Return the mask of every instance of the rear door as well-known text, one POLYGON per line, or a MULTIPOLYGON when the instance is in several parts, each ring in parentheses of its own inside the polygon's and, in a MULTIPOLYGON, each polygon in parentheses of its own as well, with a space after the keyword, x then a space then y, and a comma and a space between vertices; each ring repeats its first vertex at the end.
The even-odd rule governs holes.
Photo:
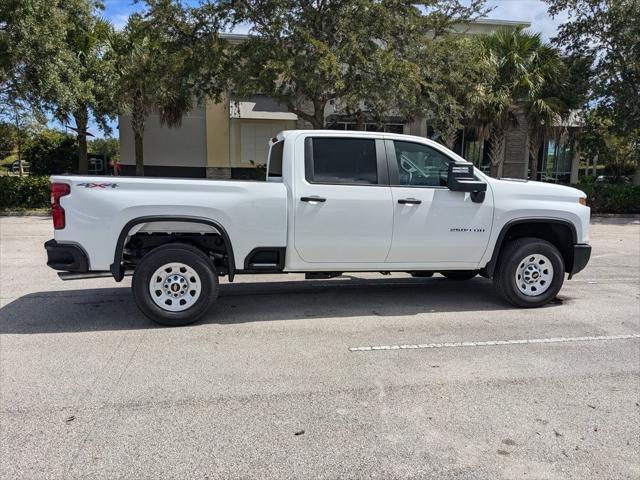
POLYGON ((296 251, 303 261, 316 264, 349 263, 384 263, 391 245, 393 210, 384 146, 382 138, 356 136, 352 137, 319 136, 304 138, 304 172, 299 167, 302 162, 296 164, 296 189, 294 199, 294 240, 296 251))
POLYGON ((483 203, 473 203, 470 193, 452 191, 447 188, 448 164, 454 160, 442 151, 426 144, 408 141, 385 140, 394 209, 393 241, 387 262, 407 262, 436 265, 440 263, 450 265, 475 263, 480 261, 488 243, 493 218, 493 197, 488 190, 483 203))

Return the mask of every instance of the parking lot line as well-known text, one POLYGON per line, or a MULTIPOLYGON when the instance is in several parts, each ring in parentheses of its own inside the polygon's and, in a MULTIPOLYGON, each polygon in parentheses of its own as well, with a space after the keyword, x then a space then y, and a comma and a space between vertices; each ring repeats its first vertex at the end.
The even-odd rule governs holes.
POLYGON ((484 341, 447 342, 439 343, 385 345, 349 347, 349 351, 353 352, 372 351, 395 350, 427 349, 436 348, 473 347, 529 344, 552 343, 601 341, 623 340, 640 338, 640 334, 623 334, 621 335, 599 336, 565 337, 539 338, 531 339, 496 340, 484 341))

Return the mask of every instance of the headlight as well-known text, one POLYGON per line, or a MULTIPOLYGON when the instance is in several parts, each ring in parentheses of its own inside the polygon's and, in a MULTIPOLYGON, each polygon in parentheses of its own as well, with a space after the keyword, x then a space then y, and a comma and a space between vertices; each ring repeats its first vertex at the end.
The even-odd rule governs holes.
POLYGON ((587 198, 585 197, 580 197, 579 199, 579 203, 582 205, 586 206, 587 204, 587 198))

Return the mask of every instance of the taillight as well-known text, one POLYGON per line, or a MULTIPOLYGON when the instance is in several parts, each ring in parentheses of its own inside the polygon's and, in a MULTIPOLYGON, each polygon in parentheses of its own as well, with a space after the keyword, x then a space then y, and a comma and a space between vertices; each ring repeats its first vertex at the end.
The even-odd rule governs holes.
POLYGON ((60 198, 70 193, 70 185, 63 183, 51 183, 51 205, 54 229, 65 229, 65 212, 60 203, 60 198))

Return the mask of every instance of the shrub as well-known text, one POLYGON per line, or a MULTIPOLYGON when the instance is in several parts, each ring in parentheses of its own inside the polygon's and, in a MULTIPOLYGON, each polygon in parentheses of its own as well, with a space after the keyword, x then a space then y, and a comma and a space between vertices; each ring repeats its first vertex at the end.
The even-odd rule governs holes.
POLYGON ((21 177, 15 176, 0 176, 0 209, 4 209, 25 208, 29 209, 38 208, 47 208, 50 204, 50 189, 48 177, 42 176, 25 176, 21 177))
POLYGON ((51 130, 45 130, 32 138, 28 143, 24 151, 23 158, 31 163, 30 172, 35 175, 39 175, 60 174, 72 172, 77 172, 78 164, 78 151, 77 140, 73 137, 62 132, 51 130))
POLYGON ((583 183, 575 186, 587 194, 587 201, 592 210, 592 213, 613 213, 636 214, 640 213, 640 185, 624 184, 594 183, 583 183))

